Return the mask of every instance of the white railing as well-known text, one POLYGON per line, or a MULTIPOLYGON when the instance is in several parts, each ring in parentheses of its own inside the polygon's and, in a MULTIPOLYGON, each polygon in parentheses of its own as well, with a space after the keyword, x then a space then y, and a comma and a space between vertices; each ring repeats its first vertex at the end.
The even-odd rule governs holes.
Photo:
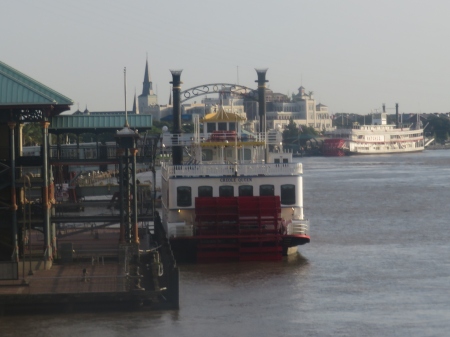
POLYGON ((189 177, 212 176, 233 176, 237 167, 238 176, 255 176, 262 175, 266 176, 279 175, 298 175, 302 174, 302 163, 296 163, 264 164, 261 163, 243 164, 234 165, 232 164, 211 164, 189 165, 171 165, 167 163, 162 163, 162 175, 166 180, 172 177, 189 177))
POLYGON ((287 226, 287 234, 290 235, 307 235, 309 231, 309 220, 305 219, 306 220, 292 220, 287 226))
POLYGON ((163 143, 165 147, 176 146, 189 146, 197 144, 212 142, 220 142, 220 141, 232 143, 233 141, 244 142, 257 142, 264 143, 268 145, 279 145, 282 139, 281 133, 273 132, 252 133, 251 135, 229 132, 224 132, 219 134, 215 134, 209 133, 205 136, 197 133, 189 134, 164 134, 163 139, 163 143))

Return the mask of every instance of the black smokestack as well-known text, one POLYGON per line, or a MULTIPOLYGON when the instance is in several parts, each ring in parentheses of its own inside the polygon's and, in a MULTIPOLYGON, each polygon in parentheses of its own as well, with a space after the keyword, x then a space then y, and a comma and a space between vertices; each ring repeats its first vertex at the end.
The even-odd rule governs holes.
POLYGON ((399 116, 398 103, 396 103, 396 128, 399 128, 399 116))
POLYGON ((266 130, 266 99, 265 94, 266 94, 265 90, 266 88, 265 83, 269 81, 266 80, 266 73, 268 69, 256 69, 257 74, 258 76, 258 80, 256 81, 258 84, 258 95, 259 111, 260 123, 259 132, 265 132, 266 130))
POLYGON ((173 82, 169 82, 172 84, 173 102, 173 126, 172 133, 174 136, 172 139, 172 161, 173 165, 181 165, 183 157, 183 151, 182 146, 179 145, 178 135, 182 134, 181 125, 181 108, 180 99, 181 85, 182 83, 180 79, 182 70, 171 70, 173 82))

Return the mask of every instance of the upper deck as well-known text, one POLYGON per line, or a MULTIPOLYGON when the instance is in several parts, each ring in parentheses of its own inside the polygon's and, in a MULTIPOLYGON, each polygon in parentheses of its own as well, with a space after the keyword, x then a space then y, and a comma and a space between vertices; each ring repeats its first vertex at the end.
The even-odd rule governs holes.
POLYGON ((217 131, 209 133, 204 133, 201 137, 199 133, 187 134, 178 134, 164 133, 162 141, 165 147, 178 146, 194 146, 209 147, 229 145, 244 146, 254 146, 275 145, 279 145, 282 140, 282 135, 274 131, 275 132, 268 132, 245 134, 239 132, 237 133, 233 131, 217 131))
POLYGON ((398 128, 394 125, 356 125, 351 128, 337 129, 327 133, 327 135, 336 138, 348 139, 356 141, 366 140, 367 141, 385 141, 392 140, 396 141, 401 140, 418 140, 423 139, 423 129, 417 129, 408 127, 398 128))
POLYGON ((260 176, 301 175, 303 172, 301 163, 265 163, 233 164, 209 164, 187 165, 172 165, 168 163, 162 163, 161 169, 162 177, 166 180, 177 177, 182 178, 190 177, 215 176, 219 177, 224 176, 233 176, 237 170, 238 176, 260 176))

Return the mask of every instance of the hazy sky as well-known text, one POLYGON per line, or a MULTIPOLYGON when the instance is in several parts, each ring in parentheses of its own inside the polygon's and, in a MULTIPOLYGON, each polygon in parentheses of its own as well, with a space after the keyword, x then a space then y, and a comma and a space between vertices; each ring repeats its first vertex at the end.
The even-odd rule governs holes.
POLYGON ((159 96, 159 104, 168 104, 171 76, 169 69, 182 69, 183 90, 206 83, 237 83, 256 88, 256 68, 268 68, 268 84, 273 91, 291 95, 301 85, 313 92, 317 101, 327 105, 332 113, 345 112, 364 114, 380 108, 383 102, 390 109, 399 103, 401 112, 450 112, 450 13, 450 0, 379 0, 375 1, 361 0, 229 0, 225 1, 205 0, 176 1, 110 0, 1 0, 0 5, 0 60, 72 99, 74 103, 73 109, 99 111, 124 109, 123 68, 127 67, 128 105, 131 109, 134 92, 141 93, 147 53, 154 88, 159 96))

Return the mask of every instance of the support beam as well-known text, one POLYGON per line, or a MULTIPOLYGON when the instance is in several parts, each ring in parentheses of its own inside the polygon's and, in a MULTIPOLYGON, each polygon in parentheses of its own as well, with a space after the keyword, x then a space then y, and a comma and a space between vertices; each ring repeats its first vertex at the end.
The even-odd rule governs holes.
POLYGON ((120 223, 120 232, 119 243, 124 245, 125 241, 125 224, 126 226, 124 207, 124 200, 123 195, 125 194, 124 181, 123 176, 124 178, 124 156, 125 150, 123 149, 118 149, 116 154, 120 157, 119 166, 119 195, 120 193, 119 201, 120 223))
POLYGON ((138 222, 138 206, 137 208, 138 202, 137 194, 136 165, 136 157, 138 150, 137 148, 130 149, 132 157, 132 170, 131 174, 132 190, 132 242, 139 245, 138 222))
POLYGON ((8 125, 10 129, 10 153, 11 165, 10 163, 11 171, 11 203, 12 225, 12 240, 13 248, 12 261, 19 262, 19 257, 18 234, 17 211, 18 210, 16 194, 16 177, 15 154, 16 151, 15 146, 15 131, 16 123, 12 122, 9 122, 8 125))
POLYGON ((50 122, 44 120, 41 124, 43 131, 43 138, 42 155, 43 159, 42 168, 43 183, 42 194, 42 204, 44 216, 44 239, 45 253, 44 258, 46 262, 51 262, 53 254, 52 249, 52 240, 51 236, 52 234, 50 220, 50 216, 51 204, 49 198, 49 173, 48 150, 48 129, 50 122))
POLYGON ((137 214, 137 199, 136 176, 136 156, 138 151, 136 146, 137 141, 140 137, 137 132, 130 129, 129 126, 125 126, 124 128, 118 131, 115 136, 120 154, 119 178, 120 180, 120 196, 119 198, 121 203, 120 212, 121 219, 120 236, 120 244, 139 244, 137 214))

